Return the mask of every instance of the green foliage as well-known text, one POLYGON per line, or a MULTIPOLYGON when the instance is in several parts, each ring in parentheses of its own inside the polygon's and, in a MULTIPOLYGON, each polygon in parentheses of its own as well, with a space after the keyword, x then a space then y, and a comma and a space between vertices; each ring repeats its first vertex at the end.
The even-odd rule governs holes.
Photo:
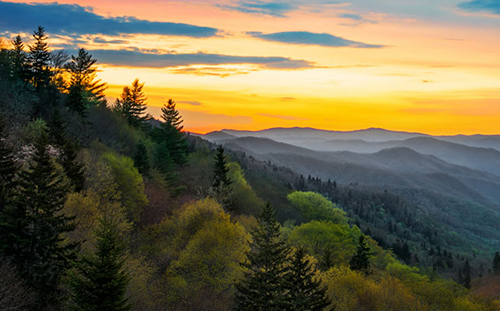
POLYGON ((266 204, 258 221, 258 225, 252 232, 253 241, 252 246, 252 251, 247 253, 248 261, 244 264, 248 270, 245 274, 244 279, 236 285, 238 291, 235 297, 236 310, 282 310, 286 309, 288 303, 287 298, 287 288, 284 280, 289 270, 287 263, 287 258, 290 252, 290 248, 282 238, 280 230, 280 224, 276 221, 274 209, 268 204, 266 204))
POLYGON ((338 208, 330 201, 318 193, 310 192, 304 192, 296 191, 287 196, 288 200, 294 208, 300 211, 306 221, 317 220, 329 220, 335 223, 347 223, 344 212, 338 208))
POLYGON ((23 142, 27 144, 32 144, 41 139, 42 136, 45 135, 48 129, 47 124, 43 119, 39 118, 30 122, 25 126, 23 127, 21 135, 22 135, 23 142))
POLYGON ((121 201, 127 212, 131 220, 137 221, 140 216, 142 208, 147 205, 147 199, 144 193, 144 184, 143 179, 138 170, 134 166, 133 160, 128 157, 117 155, 111 152, 107 152, 102 155, 102 158, 106 164, 110 167, 118 190, 121 194, 121 201))
POLYGON ((234 281, 241 278, 243 271, 241 264, 245 259, 245 253, 248 249, 249 235, 240 224, 231 222, 230 218, 213 199, 206 199, 198 202, 193 206, 196 210, 189 208, 180 215, 180 221, 184 224, 188 239, 177 240, 181 245, 187 241, 186 246, 180 251, 177 259, 173 261, 167 270, 166 275, 170 284, 176 284, 177 288, 172 289, 180 299, 181 297, 188 301, 192 299, 201 293, 209 294, 214 297, 226 296, 233 293, 234 281), (200 218, 193 213, 202 212, 203 208, 212 213, 212 219, 201 222, 200 218))
POLYGON ((356 249, 355 242, 361 234, 356 227, 351 228, 346 224, 337 224, 330 221, 313 221, 294 227, 288 235, 289 241, 294 245, 300 247, 304 247, 308 250, 315 256, 320 259, 320 265, 323 270, 328 270, 332 265, 348 264, 350 259, 355 253, 356 249))
POLYGON ((84 310, 95 311, 99 310, 120 311, 128 310, 132 307, 128 304, 125 294, 129 278, 124 268, 124 261, 122 257, 124 253, 125 246, 119 234, 117 226, 113 220, 106 218, 102 218, 99 222, 96 232, 96 252, 91 256, 84 256, 77 266, 78 273, 73 275, 70 283, 73 294, 72 295, 75 310, 84 310))
POLYGON ((264 202, 256 194, 245 178, 242 168, 237 162, 230 162, 226 165, 229 170, 228 175, 228 179, 232 182, 230 186, 232 190, 229 197, 229 201, 231 205, 230 209, 237 213, 248 215, 253 215, 257 216, 260 212, 259 207, 264 205, 264 202))
POLYGON ((70 262, 76 257, 77 244, 64 242, 64 235, 72 231, 75 227, 71 219, 66 216, 62 211, 67 188, 62 184, 62 178, 58 173, 48 153, 46 140, 44 134, 35 144, 36 150, 30 163, 28 170, 22 172, 19 177, 19 193, 13 204, 5 209, 0 222, 1 251, 4 255, 12 258, 16 265, 20 274, 27 284, 31 288, 37 293, 37 302, 40 306, 57 305, 60 293, 59 288, 61 278, 70 266, 70 262))
POLYGON ((135 79, 131 87, 124 87, 122 93, 118 99, 116 100, 114 109, 122 115, 124 116, 130 126, 136 127, 138 128, 144 126, 145 122, 153 117, 146 113, 147 106, 146 105, 146 101, 147 99, 143 91, 144 83, 140 84, 138 79, 135 79))
POLYGON ((350 269, 357 271, 361 271, 366 274, 370 274, 370 266, 371 250, 368 244, 364 235, 360 235, 357 250, 355 255, 351 258, 350 263, 350 269))

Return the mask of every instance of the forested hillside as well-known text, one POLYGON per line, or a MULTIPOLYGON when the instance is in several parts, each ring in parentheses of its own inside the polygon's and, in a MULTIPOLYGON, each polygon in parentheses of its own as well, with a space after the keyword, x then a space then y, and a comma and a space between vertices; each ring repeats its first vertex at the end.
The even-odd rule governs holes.
POLYGON ((305 177, 270 161, 262 161, 242 151, 231 151, 183 131, 183 120, 173 99, 165 103, 160 120, 154 120, 148 113, 144 81, 134 80, 113 103, 105 97, 106 83, 97 79, 97 61, 90 50, 81 49, 74 55, 50 48, 44 28, 39 27, 30 38, 3 39, 0 43, 0 275, 0 304, 2 310, 355 310, 500 310, 500 293, 496 285, 500 279, 500 254, 493 249, 494 241, 476 257, 472 242, 447 229, 416 204, 396 194, 314 177, 305 177))

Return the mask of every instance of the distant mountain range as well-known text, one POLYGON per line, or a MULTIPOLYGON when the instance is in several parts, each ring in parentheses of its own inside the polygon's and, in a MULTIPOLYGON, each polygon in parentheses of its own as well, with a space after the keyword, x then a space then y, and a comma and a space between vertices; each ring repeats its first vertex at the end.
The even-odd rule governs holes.
POLYGON ((255 132, 247 131, 225 130, 202 135, 203 138, 233 150, 241 151, 260 160, 269 161, 276 165, 287 167, 299 174, 312 176, 345 184, 355 184, 374 189, 385 190, 400 194, 405 198, 423 207, 438 218, 453 219, 453 223, 462 222, 466 225, 470 222, 477 226, 479 222, 486 223, 491 227, 489 232, 499 232, 495 238, 500 246, 500 136, 475 135, 471 136, 434 136, 417 133, 396 132, 380 129, 371 129, 347 132, 327 131, 308 128, 276 128, 255 132), (462 208, 454 210, 454 205, 469 206, 470 210, 462 208))

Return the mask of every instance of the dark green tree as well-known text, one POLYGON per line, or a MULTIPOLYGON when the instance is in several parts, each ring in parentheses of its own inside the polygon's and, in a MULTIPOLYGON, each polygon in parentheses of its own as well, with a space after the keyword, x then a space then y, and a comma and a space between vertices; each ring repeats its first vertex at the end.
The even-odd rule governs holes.
POLYGON ((269 311, 286 310, 288 303, 288 290, 286 282, 289 272, 289 266, 288 257, 290 252, 290 248, 286 243, 281 236, 281 227, 276 218, 276 213, 269 203, 264 207, 261 215, 258 220, 258 225, 253 229, 252 234, 253 240, 252 249, 247 255, 247 262, 243 265, 249 270, 245 272, 244 278, 240 283, 236 284, 237 292, 235 296, 235 310, 246 311, 269 311))
POLYGON ((124 87, 120 98, 116 100, 115 105, 115 109, 123 115, 131 126, 139 128, 143 126, 147 120, 149 120, 153 117, 145 112, 147 108, 146 103, 147 98, 143 91, 144 83, 140 84, 138 79, 135 79, 131 87, 124 87))
POLYGON ((37 295, 35 310, 44 310, 49 307, 54 307, 59 304, 63 293, 60 289, 61 279, 75 258, 79 245, 65 241, 65 235, 75 229, 73 219, 66 216, 62 211, 67 190, 49 155, 46 135, 42 135, 35 144, 36 150, 30 162, 28 169, 20 173, 19 180, 19 191, 15 201, 4 210, 0 223, 0 252, 15 264, 20 275, 26 283, 37 295))
POLYGON ((228 174, 230 170, 227 165, 224 153, 224 149, 221 145, 217 148, 217 152, 214 159, 215 161, 213 167, 213 178, 212 191, 215 198, 220 203, 225 207, 230 207, 229 199, 232 188, 232 181, 229 177, 228 174))
POLYGON ((370 267, 371 251, 369 246, 364 235, 361 235, 358 242, 357 253, 351 258, 350 263, 350 268, 353 270, 360 271, 368 275, 370 271, 370 267))
POLYGON ((138 172, 144 175, 147 176, 149 175, 150 167, 150 162, 147 149, 143 142, 142 141, 138 143, 136 147, 136 151, 134 157, 134 163, 135 167, 140 171, 138 172))
POLYGON ((43 88, 47 87, 49 85, 51 76, 51 72, 49 64, 50 60, 50 52, 49 47, 47 41, 48 37, 45 32, 44 28, 38 25, 38 29, 34 32, 33 36, 34 40, 34 44, 29 46, 29 52, 27 56, 28 66, 30 73, 30 81, 33 85, 38 91, 43 88))
POLYGON ((285 279, 288 286, 288 306, 287 310, 306 311, 319 311, 323 310, 330 305, 330 301, 327 297, 326 292, 326 287, 322 286, 321 281, 315 277, 316 270, 306 257, 306 253, 303 248, 299 248, 295 253, 290 265, 290 270, 285 279))
POLYGON ((27 73, 27 56, 24 43, 19 35, 12 40, 12 47, 10 59, 11 59, 11 78, 18 79, 24 81, 28 80, 27 73))
POLYGON ((10 197, 11 198, 15 190, 16 184, 16 174, 18 170, 18 166, 14 159, 14 153, 13 149, 9 146, 6 140, 7 136, 5 131, 5 127, 4 122, 2 117, 0 117, 0 214, 7 204, 10 197))
POLYGON ((469 289, 470 289, 471 285, 471 271, 470 264, 468 259, 466 259, 463 270, 463 286, 469 289))
POLYGON ((151 134, 156 143, 160 143, 164 142, 169 152, 170 157, 175 164, 182 166, 186 164, 188 160, 187 156, 188 150, 188 144, 183 130, 182 119, 177 109, 174 101, 171 99, 161 109, 163 122, 160 127, 154 129, 151 134))
POLYGON ((125 246, 119 233, 116 222, 105 217, 100 220, 96 233, 96 253, 90 256, 84 256, 81 261, 77 266, 77 273, 73 274, 71 278, 70 285, 72 292, 72 299, 74 303, 74 310, 85 311, 98 311, 102 310, 111 311, 123 311, 130 310, 130 306, 127 301, 126 294, 126 289, 129 282, 129 278, 124 267, 124 254, 125 246))
POLYGON ((185 188, 185 186, 179 186, 179 173, 176 169, 176 165, 172 160, 168 149, 165 142, 159 144, 155 144, 154 155, 154 166, 169 187, 169 189, 174 196, 180 194, 185 188))
POLYGON ((50 142, 59 149, 60 153, 58 159, 63 168, 65 174, 70 180, 75 192, 79 192, 83 189, 85 181, 84 170, 84 164, 79 162, 77 159, 78 148, 74 139, 70 140, 67 133, 65 123, 59 111, 60 110, 55 110, 49 123, 50 142))
POLYGON ((106 101, 104 92, 107 88, 106 84, 97 79, 96 75, 97 69, 95 65, 97 61, 85 49, 81 48, 78 52, 77 56, 72 55, 70 60, 66 66, 71 78, 68 90, 69 92, 66 105, 71 109, 83 116, 90 105, 106 104, 106 101))
POLYGON ((497 251, 494 256, 492 268, 494 273, 500 273, 500 252, 497 251))

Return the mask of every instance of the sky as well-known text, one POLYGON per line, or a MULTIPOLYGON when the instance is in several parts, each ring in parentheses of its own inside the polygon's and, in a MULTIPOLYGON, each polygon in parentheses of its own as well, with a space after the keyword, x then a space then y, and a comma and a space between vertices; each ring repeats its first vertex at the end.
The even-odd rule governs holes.
POLYGON ((307 127, 345 131, 375 127, 401 131, 421 132, 438 135, 469 134, 500 134, 500 0, 226 0, 138 1, 126 0, 50 1, 0 1, 0 36, 11 38, 19 33, 27 43, 38 24, 46 28, 52 49, 64 49, 73 55, 78 48, 84 47, 98 60, 99 78, 108 83, 107 99, 112 104, 123 88, 137 78, 144 83, 150 112, 157 118, 160 114, 160 107, 172 97, 183 117, 186 130, 201 133, 224 129, 258 130, 275 127, 307 127))

